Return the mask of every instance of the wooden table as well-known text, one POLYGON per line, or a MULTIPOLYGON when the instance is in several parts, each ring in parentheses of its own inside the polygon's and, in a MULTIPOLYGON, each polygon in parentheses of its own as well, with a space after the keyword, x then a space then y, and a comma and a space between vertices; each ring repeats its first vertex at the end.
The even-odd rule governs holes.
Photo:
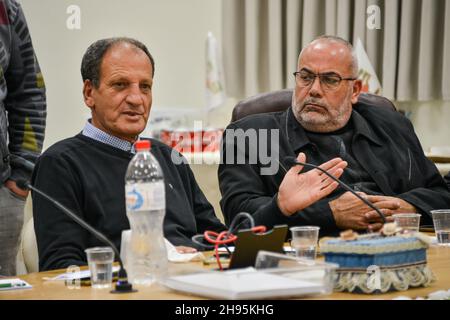
MULTIPOLYGON (((83 286, 78 289, 70 289, 66 287, 64 282, 45 281, 44 277, 53 277, 65 271, 63 270, 57 270, 48 272, 34 273, 22 276, 20 278, 30 283, 34 288, 28 289, 0 292, 0 299, 69 299, 77 299, 90 300, 103 299, 107 300, 112 299, 161 299, 168 300, 191 299, 203 299, 200 297, 178 293, 157 285, 138 288, 139 292, 126 294, 112 294, 107 290, 98 290, 83 286)), ((441 247, 433 245, 428 249, 427 256, 429 266, 435 275, 437 280, 428 287, 424 288, 412 289, 401 292, 395 292, 384 294, 373 295, 342 293, 335 293, 326 296, 312 297, 314 299, 342 299, 346 300, 365 299, 391 299, 398 296, 419 297, 426 297, 429 293, 441 290, 446 290, 450 289, 450 247, 441 247)), ((182 264, 171 264, 170 272, 187 272, 201 268, 205 268, 201 262, 196 263, 182 264)))

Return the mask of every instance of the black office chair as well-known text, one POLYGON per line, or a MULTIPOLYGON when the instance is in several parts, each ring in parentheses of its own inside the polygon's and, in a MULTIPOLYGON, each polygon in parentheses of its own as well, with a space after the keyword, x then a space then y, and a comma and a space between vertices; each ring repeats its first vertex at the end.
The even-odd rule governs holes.
MULTIPOLYGON (((285 89, 281 90, 259 94, 245 99, 239 102, 233 109, 231 122, 236 121, 246 116, 254 114, 273 112, 283 111, 291 106, 293 89, 285 89)), ((396 109, 393 103, 388 99, 384 97, 367 93, 362 93, 359 97, 357 104, 364 104, 376 107, 385 107, 396 111, 396 109)))
POLYGON ((449 189, 450 191, 450 170, 448 173, 444 178, 444 179, 446 182, 449 189))

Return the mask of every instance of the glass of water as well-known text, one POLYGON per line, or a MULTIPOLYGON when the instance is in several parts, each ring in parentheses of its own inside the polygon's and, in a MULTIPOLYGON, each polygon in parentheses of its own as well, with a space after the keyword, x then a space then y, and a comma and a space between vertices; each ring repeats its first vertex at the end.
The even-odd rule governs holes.
POLYGON ((314 260, 316 257, 316 250, 318 239, 319 231, 320 227, 316 226, 298 226, 294 227, 291 227, 290 230, 292 234, 291 247, 295 250, 297 258, 298 257, 314 260))
POLYGON ((400 213, 398 214, 394 214, 393 217, 395 222, 397 226, 398 227, 402 228, 405 232, 419 232, 420 220, 421 215, 416 213, 400 213))
POLYGON ((91 285, 93 288, 100 289, 111 288, 112 284, 112 266, 114 259, 114 252, 111 247, 95 247, 93 248, 89 248, 85 250, 91 275, 91 285))
POLYGON ((443 245, 450 246, 450 209, 444 209, 442 210, 432 210, 431 212, 433 220, 435 232, 437 237, 437 241, 439 245, 443 245))

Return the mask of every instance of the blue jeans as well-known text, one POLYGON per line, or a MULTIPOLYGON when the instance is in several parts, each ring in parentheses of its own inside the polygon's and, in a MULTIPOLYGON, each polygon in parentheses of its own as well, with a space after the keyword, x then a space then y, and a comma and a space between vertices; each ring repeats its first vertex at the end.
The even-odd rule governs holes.
POLYGON ((20 236, 24 220, 24 207, 26 198, 17 195, 4 186, 0 186, 0 275, 7 276, 11 276, 16 275, 16 258, 20 242, 20 236))

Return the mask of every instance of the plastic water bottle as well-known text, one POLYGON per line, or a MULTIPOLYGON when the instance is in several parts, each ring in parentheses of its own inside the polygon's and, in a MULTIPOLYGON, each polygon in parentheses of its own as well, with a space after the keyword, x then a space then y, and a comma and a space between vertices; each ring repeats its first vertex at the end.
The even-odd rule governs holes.
POLYGON ((141 140, 135 143, 135 147, 137 152, 129 164, 126 174, 125 181, 125 191, 127 215, 131 228, 131 238, 127 250, 127 269, 129 278, 133 284, 137 284, 150 285, 155 282, 160 280, 166 275, 168 264, 167 253, 163 233, 163 222, 165 214, 165 198, 164 177, 160 166, 157 160, 150 152, 151 142, 148 140, 141 140))

